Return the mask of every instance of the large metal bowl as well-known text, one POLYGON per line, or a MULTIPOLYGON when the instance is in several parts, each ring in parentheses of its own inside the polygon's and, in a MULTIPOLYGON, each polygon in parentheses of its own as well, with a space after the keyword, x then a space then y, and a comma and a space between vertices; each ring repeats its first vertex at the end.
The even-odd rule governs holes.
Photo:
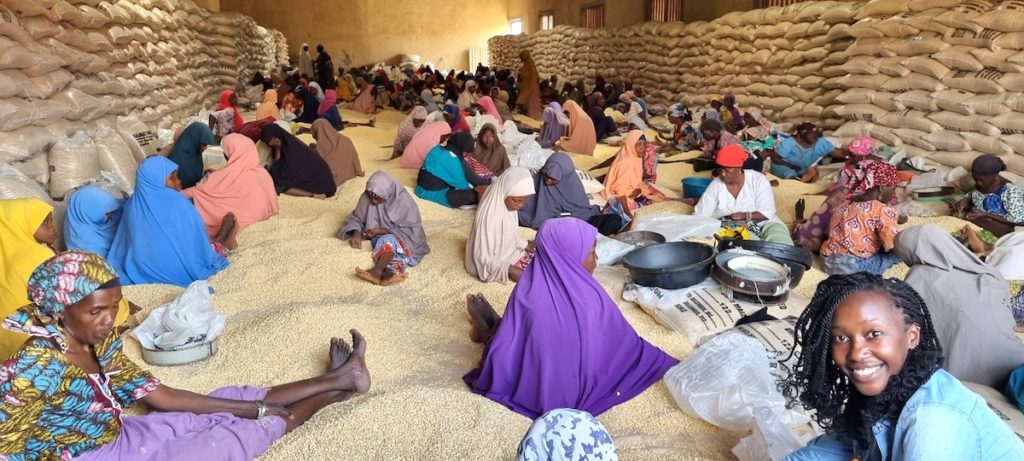
POLYGON ((652 245, 632 251, 623 258, 623 265, 628 269, 633 282, 639 285, 667 289, 682 289, 703 282, 709 275, 716 250, 709 245, 693 242, 670 242, 652 245))
POLYGON ((667 239, 662 235, 652 231, 631 231, 618 234, 612 237, 614 239, 634 246, 643 247, 651 245, 665 243, 667 239))

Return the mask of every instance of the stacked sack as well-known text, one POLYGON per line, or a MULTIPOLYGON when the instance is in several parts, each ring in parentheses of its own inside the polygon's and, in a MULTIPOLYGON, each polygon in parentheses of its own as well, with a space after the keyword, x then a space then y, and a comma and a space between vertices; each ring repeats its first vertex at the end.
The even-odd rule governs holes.
POLYGON ((521 35, 505 35, 492 37, 488 40, 489 62, 489 66, 501 69, 518 69, 521 65, 519 54, 521 49, 520 42, 523 36, 521 35))
MULTIPOLYGON (((26 180, 38 184, 43 194, 61 200, 74 188, 89 182, 103 180, 126 193, 132 192, 137 164, 148 155, 156 154, 156 129, 173 129, 207 103, 213 103, 228 79, 233 87, 238 80, 237 65, 229 75, 217 74, 220 52, 237 54, 233 35, 230 42, 207 42, 211 37, 216 39, 209 13, 189 0, 105 0, 101 1, 31 0, 0 0, 0 163, 5 167, 0 175, 0 199, 25 191, 26 180)), ((272 63, 277 58, 270 53, 261 63, 272 63)))
POLYGON ((617 28, 588 29, 561 27, 528 35, 519 40, 519 49, 512 48, 513 41, 494 38, 489 42, 492 64, 500 67, 513 61, 521 49, 530 49, 542 76, 557 75, 568 81, 584 80, 591 88, 598 74, 610 82, 628 77, 645 90, 647 102, 652 105, 668 105, 680 101, 690 105, 704 105, 728 92, 736 93, 740 106, 753 104, 763 108, 766 115, 774 120, 792 122, 813 121, 827 128, 837 128, 844 122, 835 111, 842 88, 839 80, 845 73, 839 68, 845 61, 844 50, 854 43, 848 32, 861 2, 802 2, 788 6, 732 13, 711 22, 680 23, 676 22, 652 22, 617 28))
POLYGON ((1013 172, 1024 175, 1024 6, 1024 1, 962 0, 875 0, 864 6, 856 17, 860 20, 847 31, 857 40, 848 51, 850 58, 843 68, 851 73, 842 83, 847 89, 839 98, 845 105, 837 111, 850 122, 836 133, 846 138, 868 133, 890 145, 902 145, 910 157, 920 156, 948 166, 969 166, 976 156, 986 152, 1001 156, 1013 172))

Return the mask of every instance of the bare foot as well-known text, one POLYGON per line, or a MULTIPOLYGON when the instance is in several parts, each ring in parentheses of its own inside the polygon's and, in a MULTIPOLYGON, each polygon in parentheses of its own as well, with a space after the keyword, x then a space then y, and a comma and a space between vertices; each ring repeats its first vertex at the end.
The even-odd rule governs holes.
POLYGON ((233 212, 229 212, 224 219, 225 224, 230 224, 230 228, 225 238, 224 245, 226 247, 230 250, 234 250, 238 247, 237 236, 240 229, 237 223, 237 219, 233 212))
POLYGON ((347 360, 341 367, 334 369, 329 373, 338 378, 339 390, 360 393, 365 393, 370 389, 371 385, 370 373, 365 363, 365 359, 366 343, 365 339, 356 329, 350 330, 352 337, 352 351, 347 360))
POLYGON ((969 225, 965 225, 962 231, 965 237, 967 246, 975 253, 986 253, 986 245, 978 236, 974 229, 969 225))
POLYGON ((467 309, 471 319, 471 323, 470 340, 476 343, 483 343, 490 339, 497 324, 500 318, 483 296, 481 293, 467 295, 467 309))
POLYGON ((314 194, 312 197, 319 200, 326 200, 326 194, 314 194))
POLYGON ((804 220, 804 216, 806 205, 805 200, 801 198, 796 201, 795 206, 795 212, 796 220, 800 221, 804 220))
POLYGON ((356 267, 355 269, 355 273, 358 277, 362 279, 370 282, 376 285, 381 285, 381 280, 373 275, 369 272, 362 268, 356 267))
POLYGON ((375 127, 376 124, 375 117, 373 119, 372 117, 368 124, 368 126, 372 128, 375 127))
POLYGON ((352 348, 344 339, 335 337, 330 340, 328 372, 333 371, 342 367, 349 359, 352 353, 352 348))
POLYGON ((397 284, 402 282, 407 279, 407 274, 395 274, 388 271, 382 276, 380 286, 389 286, 397 284), (389 276, 386 274, 392 274, 389 276))

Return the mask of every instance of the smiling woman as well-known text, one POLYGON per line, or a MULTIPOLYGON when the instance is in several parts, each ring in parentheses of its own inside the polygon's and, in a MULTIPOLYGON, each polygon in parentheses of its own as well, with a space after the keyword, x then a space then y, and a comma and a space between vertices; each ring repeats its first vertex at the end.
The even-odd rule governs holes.
POLYGON ((796 349, 801 350, 797 365, 784 390, 792 404, 801 404, 816 411, 814 418, 827 432, 790 456, 786 460, 860 459, 864 461, 890 459, 916 460, 937 459, 979 460, 988 459, 1023 459, 1024 445, 982 400, 941 367, 942 351, 928 309, 920 295, 904 282, 866 273, 832 276, 819 285, 815 295, 795 326, 796 349))

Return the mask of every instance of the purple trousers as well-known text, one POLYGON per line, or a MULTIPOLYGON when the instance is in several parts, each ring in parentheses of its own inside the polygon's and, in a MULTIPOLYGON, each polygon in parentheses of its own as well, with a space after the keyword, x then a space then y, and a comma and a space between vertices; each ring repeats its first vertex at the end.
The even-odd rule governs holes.
MULTIPOLYGON (((168 413, 156 412, 147 415, 123 417, 123 429, 117 439, 95 450, 76 457, 75 461, 119 460, 124 461, 201 460, 251 461, 269 448, 272 443, 284 435, 286 428, 285 420, 274 415, 260 420, 241 418, 226 413, 202 414, 172 412, 168 413)), ((229 399, 255 401, 263 399, 269 390, 264 388, 236 387, 230 386, 214 390, 209 396, 229 399)))

